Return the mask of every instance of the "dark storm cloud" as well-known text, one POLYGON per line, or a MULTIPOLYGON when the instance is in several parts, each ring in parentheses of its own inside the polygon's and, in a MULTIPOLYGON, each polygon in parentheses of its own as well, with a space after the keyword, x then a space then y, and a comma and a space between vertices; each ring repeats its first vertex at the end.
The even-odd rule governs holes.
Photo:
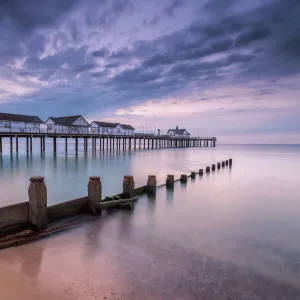
POLYGON ((87 63, 85 64, 80 66, 74 69, 73 72, 78 73, 80 73, 92 70, 93 69, 97 66, 96 65, 95 63, 87 63))
POLYGON ((256 27, 248 29, 244 32, 243 32, 237 37, 235 41, 235 45, 236 47, 240 46, 244 46, 249 44, 255 41, 261 40, 266 38, 270 36, 271 34, 270 30, 266 28, 256 27))
MULTIPOLYGON (((226 78, 228 84, 247 83, 253 80, 264 79, 268 85, 273 80, 290 76, 299 72, 300 41, 299 37, 300 27, 300 1, 292 0, 277 0, 248 11, 233 12, 234 6, 242 2, 233 0, 223 1, 207 1, 208 5, 191 24, 166 35, 148 39, 141 34, 140 39, 135 41, 124 41, 114 48, 109 44, 90 45, 82 43, 82 38, 89 35, 84 31, 91 28, 100 31, 99 42, 104 32, 117 21, 119 16, 130 15, 135 1, 115 0, 111 1, 55 0, 39 1, 35 0, 13 1, 3 0, 0 3, 0 61, 2 66, 13 61, 17 58, 26 58, 23 70, 15 70, 13 74, 24 78, 37 77, 41 80, 66 79, 62 97, 58 91, 55 95, 69 103, 74 97, 97 97, 101 91, 102 97, 98 104, 107 99, 112 102, 118 101, 122 106, 132 100, 142 101, 150 97, 166 97, 192 84, 200 89, 207 85, 216 86, 226 78), (69 22, 67 28, 59 32, 55 32, 49 52, 46 56, 40 56, 45 50, 48 41, 47 30, 54 27, 77 7, 81 17, 82 7, 87 7, 87 12, 82 19, 86 22, 83 27, 75 22, 69 22), (84 75, 75 81, 77 73, 84 75), (44 28, 46 32, 38 32, 39 28, 44 28), (76 45, 69 45, 71 39, 76 45), (101 68, 93 70, 99 64, 101 68), (76 90, 79 84, 81 91, 76 90)), ((154 13, 157 27, 164 18, 175 18, 185 5, 185 1, 174 0, 167 3, 163 1, 160 14, 154 13)), ((78 100, 74 105, 83 106, 84 102, 78 100)), ((53 94, 50 98, 40 97, 41 101, 53 99, 53 94)), ((147 22, 141 23, 149 27, 149 18, 147 22)), ((120 35, 113 38, 118 42, 120 35)), ((175 20, 181 22, 181 17, 175 20)), ((132 22, 130 17, 127 22, 132 22)))
POLYGON ((45 0, 41 1, 33 0, 2 0, 0 3, 0 19, 6 17, 10 19, 17 24, 18 29, 27 32, 39 28, 50 25, 62 17, 74 7, 80 0, 45 0))
POLYGON ((172 16, 173 16, 174 12, 182 5, 183 5, 183 0, 174 0, 169 4, 171 5, 166 6, 164 9, 164 11, 167 15, 172 16))
POLYGON ((109 52, 110 51, 106 48, 102 48, 100 49, 92 52, 92 56, 97 57, 104 57, 108 56, 109 52))

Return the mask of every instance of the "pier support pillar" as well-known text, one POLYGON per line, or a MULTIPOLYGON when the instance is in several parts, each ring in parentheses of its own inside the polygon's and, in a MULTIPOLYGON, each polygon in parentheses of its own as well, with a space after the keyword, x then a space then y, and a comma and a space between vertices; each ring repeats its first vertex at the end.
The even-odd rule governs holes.
POLYGON ((30 136, 30 153, 32 153, 32 152, 33 142, 32 144, 33 140, 32 136, 30 136))
POLYGON ((75 152, 77 156, 78 153, 78 139, 76 136, 75 141, 75 152))
POLYGON ((148 175, 147 185, 146 188, 146 192, 149 194, 154 194, 156 193, 156 189, 157 185, 156 175, 148 175))
POLYGON ((10 151, 12 154, 13 150, 13 139, 14 138, 10 137, 10 151))
POLYGON ((135 185, 134 181, 133 176, 129 175, 125 175, 123 181, 123 196, 126 198, 132 198, 134 195, 134 191, 135 185))
POLYGON ((40 151, 42 154, 43 150, 43 137, 41 137, 40 140, 40 151))
POLYGON ((43 137, 43 150, 45 153, 45 137, 43 137))
POLYGON ((37 176, 35 177, 31 177, 30 180, 31 182, 28 189, 29 203, 29 220, 34 226, 38 230, 47 228, 47 189, 44 181, 44 177, 37 176))
POLYGON ((18 140, 18 136, 16 136, 16 153, 20 152, 19 151, 19 145, 18 140))
POLYGON ((2 137, 0 137, 0 154, 2 154, 2 137))
POLYGON ((29 150, 29 137, 26 137, 26 151, 28 154, 29 150))
POLYGON ((174 175, 169 175, 171 174, 167 175, 166 183, 166 187, 169 188, 174 188, 174 175))
POLYGON ((65 141, 65 151, 67 154, 68 150, 68 139, 66 136, 65 141))
POLYGON ((53 140, 53 150, 55 154, 56 152, 56 137, 54 137, 53 140))

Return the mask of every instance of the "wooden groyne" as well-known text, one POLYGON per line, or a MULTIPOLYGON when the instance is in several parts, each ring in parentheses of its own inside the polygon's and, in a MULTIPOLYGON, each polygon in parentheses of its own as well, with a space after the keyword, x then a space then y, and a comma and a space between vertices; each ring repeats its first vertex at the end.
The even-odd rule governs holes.
MULTIPOLYGON (((203 176, 205 171, 209 176, 210 172, 216 172, 215 164, 211 165, 188 174, 182 174, 180 178, 175 179, 173 175, 168 174, 164 184, 157 185, 156 175, 149 175, 146 185, 136 188, 133 176, 128 175, 124 176, 122 193, 110 197, 102 198, 102 184, 99 176, 91 176, 89 180, 87 190, 88 196, 64 202, 50 206, 47 205, 47 188, 43 177, 38 176, 30 178, 30 184, 28 190, 28 201, 0 208, 0 249, 20 245, 35 239, 46 236, 55 232, 68 229, 99 217, 103 210, 113 208, 121 208, 134 209, 134 203, 138 200, 138 196, 145 194, 155 194, 157 189, 164 186, 168 189, 173 189, 175 182, 179 181, 183 184, 187 183, 189 178, 193 179, 197 176, 203 176)), ((232 167, 232 159, 230 159, 216 164, 221 168, 232 167)))
POLYGON ((19 139, 25 139, 26 141, 25 145, 27 153, 32 153, 33 147, 33 139, 38 139, 40 142, 40 152, 42 153, 46 151, 46 138, 52 139, 53 147, 53 152, 56 153, 58 148, 57 141, 62 139, 64 142, 64 149, 67 154, 68 150, 68 146, 71 142, 75 149, 75 153, 78 154, 79 146, 83 144, 83 149, 86 153, 88 149, 91 140, 91 149, 95 151, 103 149, 117 150, 126 149, 130 150, 143 149, 181 148, 184 147, 216 147, 216 137, 173 137, 166 135, 140 134, 130 135, 112 135, 90 134, 58 133, 36 132, 0 132, 0 155, 3 151, 3 138, 9 138, 9 148, 11 153, 15 151, 17 154, 19 151, 19 139))

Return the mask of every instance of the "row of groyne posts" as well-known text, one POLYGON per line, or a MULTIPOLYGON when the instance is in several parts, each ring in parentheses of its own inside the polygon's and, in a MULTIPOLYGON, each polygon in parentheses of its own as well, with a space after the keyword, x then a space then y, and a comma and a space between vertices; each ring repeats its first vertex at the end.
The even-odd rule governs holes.
MULTIPOLYGON (((138 195, 145 193, 154 194, 158 186, 157 185, 156 175, 149 175, 146 186, 135 188, 134 178, 130 175, 125 175, 123 181, 123 192, 119 195, 108 197, 102 200, 102 186, 99 176, 91 176, 88 183, 88 195, 85 201, 86 201, 85 212, 94 214, 97 213, 101 213, 101 209, 112 207, 119 207, 125 205, 131 209, 134 209, 134 202, 128 202, 128 200, 138 195)), ((28 191, 29 199, 28 216, 30 224, 34 226, 35 229, 43 229, 47 228, 47 189, 43 177, 36 176, 30 178, 30 183, 28 191)), ((175 181, 180 181, 182 184, 187 182, 188 177, 195 178, 197 174, 202 177, 205 171, 207 174, 228 166, 232 167, 232 158, 206 167, 205 169, 199 169, 199 172, 191 172, 191 174, 182 174, 180 179, 175 180, 174 175, 167 175, 166 181, 164 185, 169 189, 174 187, 175 181)), ((64 203, 55 205, 56 210, 60 215, 64 215, 58 210, 64 208, 64 203)), ((68 202, 68 210, 70 211, 72 207, 72 200, 68 202)))
POLYGON ((19 138, 26 138, 26 153, 32 153, 33 149, 33 138, 40 138, 40 149, 41 153, 46 152, 46 138, 52 138, 53 144, 53 152, 56 153, 58 147, 57 143, 57 139, 65 139, 64 147, 66 152, 68 152, 69 139, 73 140, 74 142, 75 153, 78 153, 79 147, 79 141, 83 141, 84 152, 88 152, 89 143, 87 142, 91 139, 92 143, 91 147, 92 151, 96 151, 98 149, 123 150, 127 149, 131 150, 142 149, 169 148, 196 147, 216 147, 216 138, 213 137, 209 138, 186 138, 166 137, 158 136, 154 137, 144 136, 140 137, 120 136, 104 136, 84 135, 86 136, 76 135, 50 134, 22 134, 0 133, 0 155, 3 151, 2 138, 9 138, 9 142, 10 152, 13 153, 14 149, 17 154, 19 151, 19 138))

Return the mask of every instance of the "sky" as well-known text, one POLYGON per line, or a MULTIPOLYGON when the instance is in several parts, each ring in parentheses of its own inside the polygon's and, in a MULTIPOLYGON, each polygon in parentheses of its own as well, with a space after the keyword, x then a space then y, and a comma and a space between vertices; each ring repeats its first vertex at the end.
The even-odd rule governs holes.
POLYGON ((159 129, 163 132, 173 127, 186 128, 191 134, 199 136, 216 136, 220 142, 228 143, 300 143, 300 0, 88 0, 0 0, 0 112, 39 115, 44 121, 50 116, 62 116, 82 114, 88 121, 109 121, 127 123, 141 129, 151 131, 159 129))

